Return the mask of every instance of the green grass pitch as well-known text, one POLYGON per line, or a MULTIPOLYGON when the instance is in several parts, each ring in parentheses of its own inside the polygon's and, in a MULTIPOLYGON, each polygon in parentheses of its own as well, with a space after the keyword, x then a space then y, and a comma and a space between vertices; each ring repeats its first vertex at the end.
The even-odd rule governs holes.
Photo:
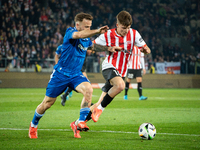
MULTIPOLYGON (((82 98, 81 94, 73 92, 73 95, 64 107, 60 104, 61 100, 59 97, 53 106, 48 110, 40 121, 38 128, 38 139, 29 139, 28 134, 28 129, 37 105, 43 100, 45 93, 45 89, 41 88, 35 88, 25 89, 21 88, 17 89, 8 88, 6 89, 0 89, 0 149, 5 150, 17 149, 21 150, 24 149, 28 150, 33 149, 46 149, 87 150, 131 150, 135 149, 154 150, 174 150, 178 149, 182 150, 189 149, 200 149, 200 89, 143 89, 143 95, 148 97, 148 100, 139 102, 137 90, 133 89, 129 89, 129 100, 123 100, 124 91, 115 98, 110 105, 106 108, 97 122, 89 121, 88 125, 91 129, 87 132, 81 132, 82 139, 75 139, 69 125, 73 121, 78 118, 79 114, 80 105, 82 98), (141 140, 138 134, 138 127, 145 122, 149 122, 155 125, 157 132, 156 137, 152 140, 141 140)), ((99 89, 94 89, 92 100, 93 102, 97 102, 102 90, 99 89)))

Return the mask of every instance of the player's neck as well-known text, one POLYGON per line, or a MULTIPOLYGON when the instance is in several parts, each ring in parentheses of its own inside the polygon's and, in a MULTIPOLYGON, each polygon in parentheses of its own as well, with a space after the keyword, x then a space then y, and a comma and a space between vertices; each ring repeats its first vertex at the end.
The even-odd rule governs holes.
POLYGON ((120 35, 118 31, 117 32, 117 28, 115 31, 117 36, 123 37, 124 36, 120 35))

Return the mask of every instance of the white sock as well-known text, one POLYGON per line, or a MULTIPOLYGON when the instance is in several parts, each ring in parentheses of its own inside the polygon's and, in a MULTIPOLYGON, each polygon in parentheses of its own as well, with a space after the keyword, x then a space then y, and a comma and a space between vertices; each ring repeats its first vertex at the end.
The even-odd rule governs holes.
POLYGON ((78 126, 79 120, 78 118, 75 122, 75 125, 78 126))
POLYGON ((37 125, 34 125, 31 121, 31 127, 37 128, 37 125))
POLYGON ((101 104, 97 107, 97 108, 102 110, 103 112, 105 108, 103 108, 101 104))

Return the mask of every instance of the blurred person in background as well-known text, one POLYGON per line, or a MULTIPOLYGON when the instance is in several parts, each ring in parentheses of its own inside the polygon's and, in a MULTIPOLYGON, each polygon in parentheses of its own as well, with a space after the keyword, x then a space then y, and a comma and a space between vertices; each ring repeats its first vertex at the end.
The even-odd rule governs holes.
POLYGON ((174 74, 173 68, 169 67, 167 73, 168 74, 174 74))
POLYGON ((144 59, 144 53, 142 53, 138 47, 134 46, 132 53, 128 62, 128 66, 127 77, 125 87, 125 91, 124 100, 128 100, 128 93, 129 87, 131 80, 135 78, 137 83, 137 90, 139 94, 139 100, 145 100, 148 98, 142 95, 142 76, 146 74, 145 64, 144 59))
POLYGON ((154 68, 153 64, 150 65, 149 73, 151 74, 155 74, 155 66, 154 68))

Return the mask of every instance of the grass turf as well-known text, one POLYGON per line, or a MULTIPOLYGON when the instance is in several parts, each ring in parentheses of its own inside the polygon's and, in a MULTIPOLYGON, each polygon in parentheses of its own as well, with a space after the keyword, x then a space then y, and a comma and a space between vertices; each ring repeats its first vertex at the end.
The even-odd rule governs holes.
MULTIPOLYGON (((116 97, 113 101, 105 110, 97 123, 90 121, 87 123, 90 128, 89 132, 81 132, 82 139, 75 139, 69 125, 73 121, 79 117, 79 112, 82 95, 74 92, 72 98, 66 102, 66 106, 61 106, 59 97, 53 106, 48 110, 40 121, 38 128, 38 139, 29 139, 28 134, 28 129, 37 105, 41 102, 45 94, 45 89, 41 88, 23 89, 0 89, 0 149, 80 149, 82 150, 86 149, 91 150, 95 149, 99 150, 134 149, 186 149, 200 149, 200 132, 199 128, 200 124, 200 89, 144 89, 143 92, 144 96, 148 96, 148 101, 139 101, 137 90, 133 89, 129 90, 129 100, 123 100, 124 91, 116 97), (155 125, 157 132, 156 137, 152 140, 141 140, 137 132, 139 125, 145 122, 149 122, 155 125)), ((93 96, 93 102, 97 102, 101 93, 101 89, 94 89, 93 96)))

